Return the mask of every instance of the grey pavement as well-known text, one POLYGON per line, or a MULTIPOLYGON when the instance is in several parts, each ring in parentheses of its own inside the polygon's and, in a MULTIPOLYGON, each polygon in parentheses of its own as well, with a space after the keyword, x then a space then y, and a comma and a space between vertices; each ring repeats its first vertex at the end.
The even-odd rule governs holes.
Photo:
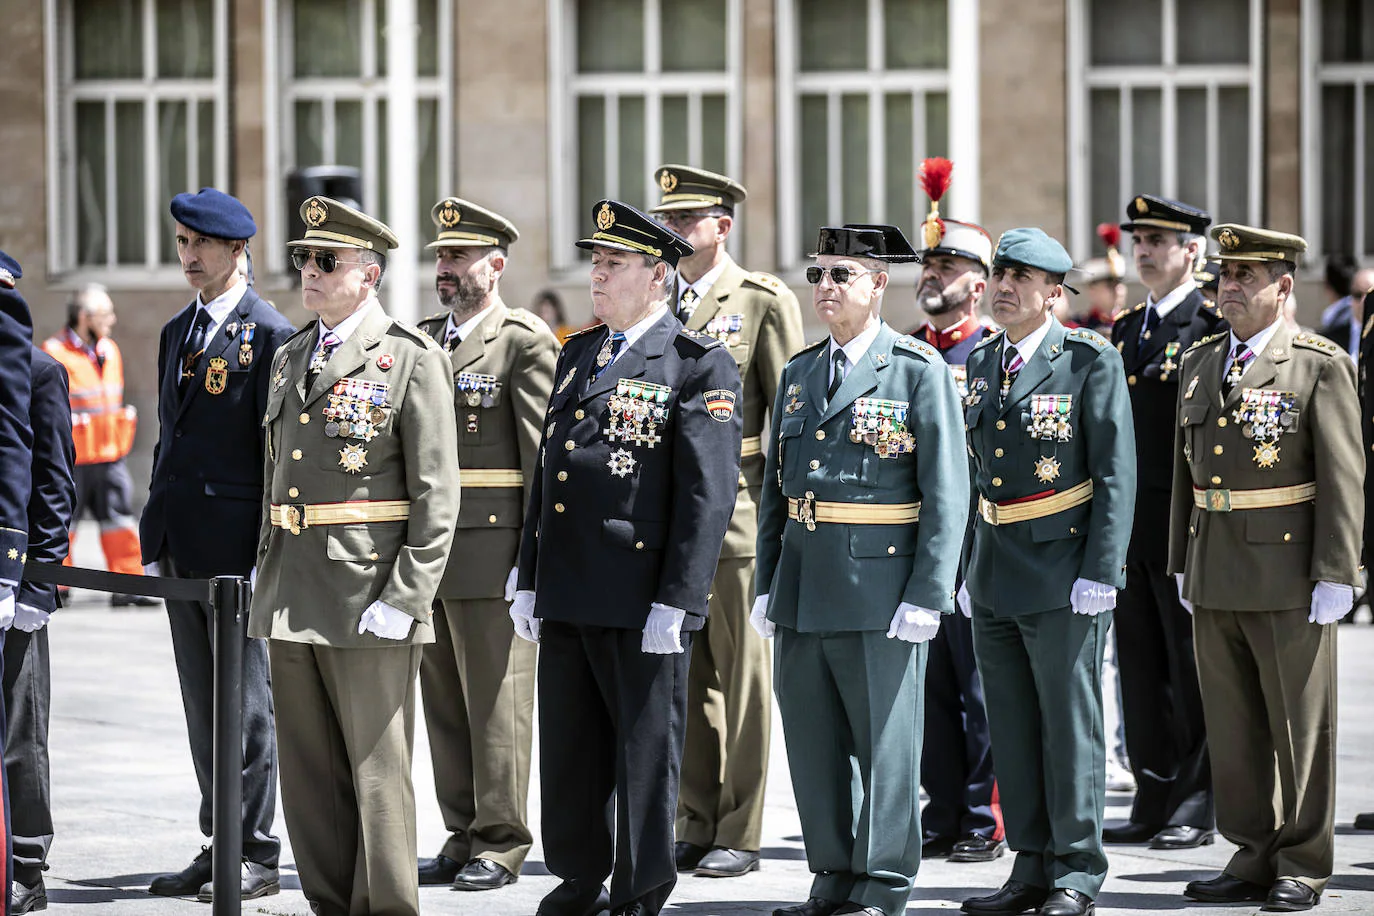
MULTIPOLYGON (((209 913, 209 906, 190 900, 154 898, 145 889, 152 874, 181 869, 205 842, 196 829, 197 791, 191 766, 165 613, 162 609, 111 610, 99 594, 81 593, 51 623, 53 698, 51 744, 56 835, 47 876, 51 912, 81 914, 209 913)), ((1340 752, 1335 875, 1318 913, 1374 913, 1374 833, 1357 833, 1349 827, 1356 812, 1374 809, 1374 627, 1361 623, 1340 629, 1340 752)), ((740 879, 681 878, 665 913, 710 916, 768 913, 773 907, 805 900, 809 882, 779 725, 777 721, 767 796, 762 870, 740 879)), ((1231 847, 1221 840, 1215 846, 1170 854, 1133 847, 1110 847, 1110 871, 1097 911, 1105 916, 1179 910, 1200 914, 1249 914, 1255 906, 1210 907, 1189 903, 1180 896, 1185 881, 1214 874, 1227 860, 1231 847)), ((473 894, 432 887, 421 889, 422 910, 428 914, 534 914, 539 898, 556 884, 544 867, 538 840, 538 759, 531 794, 536 844, 519 883, 498 891, 473 894)), ((923 863, 907 914, 954 912, 964 897, 998 887, 1008 874, 1010 859, 983 864, 923 863)), ((432 771, 422 722, 417 722, 415 782, 421 855, 438 851, 445 835, 432 792, 432 771)), ((244 904, 244 913, 301 916, 309 911, 299 891, 290 848, 283 849, 283 893, 244 904)), ((1108 820, 1127 817, 1130 796, 1116 793, 1108 798, 1108 820)), ((279 807, 278 831, 286 838, 279 807)))

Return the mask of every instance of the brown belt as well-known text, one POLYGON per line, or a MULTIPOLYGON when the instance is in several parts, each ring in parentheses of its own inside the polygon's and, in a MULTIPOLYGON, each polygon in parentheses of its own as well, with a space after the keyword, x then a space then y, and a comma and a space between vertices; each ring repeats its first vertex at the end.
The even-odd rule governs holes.
POLYGON ((1241 490, 1216 488, 1206 489, 1193 487, 1193 498, 1196 507, 1211 512, 1221 512, 1289 506, 1314 501, 1318 487, 1315 482, 1281 487, 1241 490))
POLYGON ((276 527, 287 530, 294 535, 299 535, 302 530, 313 526, 334 525, 355 523, 401 521, 410 516, 410 502, 406 500, 378 500, 374 501, 354 501, 320 504, 271 504, 271 523, 276 527))
POLYGON ((981 518, 989 525, 998 526, 1050 516, 1089 502, 1093 496, 1093 481, 1087 480, 1068 489, 1043 498, 1025 502, 998 503, 990 501, 980 495, 978 507, 981 518))
POLYGON ((749 457, 762 454, 762 439, 761 435, 744 437, 742 441, 741 458, 749 457))
POLYGON ((523 472, 518 469, 482 469, 460 468, 460 486, 472 488, 515 488, 523 486, 523 472))
POLYGON ((818 523, 882 525, 910 524, 918 521, 921 502, 891 504, 827 502, 816 500, 809 495, 803 498, 789 498, 789 518, 804 524, 812 532, 818 523))

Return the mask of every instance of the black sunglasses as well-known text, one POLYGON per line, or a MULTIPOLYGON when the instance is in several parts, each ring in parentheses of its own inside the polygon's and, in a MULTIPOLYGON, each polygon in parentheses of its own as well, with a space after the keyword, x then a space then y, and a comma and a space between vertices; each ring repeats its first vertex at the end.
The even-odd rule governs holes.
POLYGON ((290 256, 293 267, 298 270, 303 270, 313 257, 318 268, 324 273, 332 273, 339 263, 356 264, 364 262, 355 260, 339 259, 334 251, 326 250, 320 250, 300 248, 291 249, 290 256))
MULTIPOLYGON (((857 270, 842 266, 832 266, 827 271, 835 284, 840 285, 847 284, 853 276, 863 273, 876 272, 868 269, 857 270)), ((806 269, 805 275, 807 280, 810 284, 816 285, 821 282, 826 273, 827 269, 817 266, 811 266, 806 269)))

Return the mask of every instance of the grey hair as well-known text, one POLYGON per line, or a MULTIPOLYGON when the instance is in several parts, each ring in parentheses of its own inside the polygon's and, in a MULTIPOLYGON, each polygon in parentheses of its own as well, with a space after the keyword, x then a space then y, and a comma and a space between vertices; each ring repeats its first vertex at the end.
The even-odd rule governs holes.
POLYGON ((103 294, 108 295, 108 289, 102 284, 91 282, 84 285, 71 293, 67 303, 67 327, 74 329, 78 324, 80 316, 87 310, 89 299, 92 295, 103 294))
POLYGON ((662 258, 647 254, 641 254, 644 265, 651 268, 660 263, 665 266, 666 272, 659 291, 652 301, 667 301, 671 300, 677 285, 677 269, 662 258))

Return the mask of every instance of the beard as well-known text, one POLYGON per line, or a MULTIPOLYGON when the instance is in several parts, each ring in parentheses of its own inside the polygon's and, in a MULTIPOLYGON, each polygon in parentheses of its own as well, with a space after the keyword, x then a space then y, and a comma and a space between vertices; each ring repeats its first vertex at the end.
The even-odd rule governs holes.
POLYGON ((934 283, 918 286, 917 295, 918 303, 927 315, 943 315, 960 308, 966 300, 963 290, 953 291, 943 288, 934 283))
POLYGON ((458 313, 471 315, 479 311, 490 291, 479 279, 469 276, 460 276, 450 273, 443 273, 436 276, 436 293, 442 306, 458 313), (445 291, 441 284, 446 281, 453 284, 452 292, 445 291))

